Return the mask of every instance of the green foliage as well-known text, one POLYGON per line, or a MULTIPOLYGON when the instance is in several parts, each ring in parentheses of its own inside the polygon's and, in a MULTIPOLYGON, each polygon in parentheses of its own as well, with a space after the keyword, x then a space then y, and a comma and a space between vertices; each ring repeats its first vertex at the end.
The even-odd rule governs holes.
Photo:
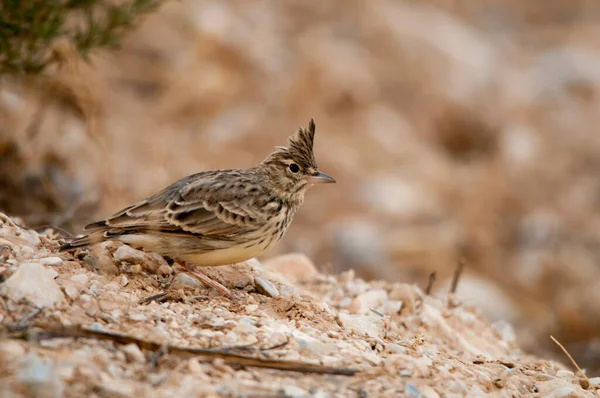
POLYGON ((41 72, 49 65, 57 60, 51 50, 55 42, 60 39, 65 39, 78 50, 85 60, 90 51, 96 48, 109 48, 117 46, 122 35, 127 29, 132 27, 138 17, 153 11, 159 6, 162 0, 126 0, 118 2, 106 0, 0 0, 0 74, 36 74, 41 72))

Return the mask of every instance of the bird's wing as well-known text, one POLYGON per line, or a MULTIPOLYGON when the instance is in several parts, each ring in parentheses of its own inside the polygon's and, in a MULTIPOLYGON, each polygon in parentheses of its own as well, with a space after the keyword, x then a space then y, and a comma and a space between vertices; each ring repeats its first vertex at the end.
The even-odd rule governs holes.
POLYGON ((87 225, 86 230, 105 230, 115 234, 127 232, 143 232, 156 231, 169 233, 190 233, 198 235, 219 236, 226 239, 258 229, 266 222, 266 215, 260 211, 264 200, 252 200, 253 196, 260 199, 261 195, 248 196, 248 191, 253 188, 247 180, 235 181, 229 186, 215 178, 198 178, 177 182, 156 195, 126 208, 103 221, 87 225))

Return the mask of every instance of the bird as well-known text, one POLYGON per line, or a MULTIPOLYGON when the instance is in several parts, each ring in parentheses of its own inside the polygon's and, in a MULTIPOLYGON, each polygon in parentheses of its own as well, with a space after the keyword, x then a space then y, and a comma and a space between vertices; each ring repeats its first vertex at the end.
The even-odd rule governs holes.
POLYGON ((214 288, 231 297, 229 290, 203 273, 198 268, 241 263, 265 253, 283 238, 294 216, 301 205, 309 188, 316 184, 336 182, 334 178, 318 169, 313 149, 316 126, 312 117, 307 128, 302 127, 288 138, 288 146, 279 146, 258 164, 246 169, 227 169, 204 171, 182 178, 152 196, 131 205, 102 220, 91 223, 84 227, 88 233, 62 245, 58 251, 67 251, 107 241, 116 241, 175 260, 188 272, 205 284, 214 288))

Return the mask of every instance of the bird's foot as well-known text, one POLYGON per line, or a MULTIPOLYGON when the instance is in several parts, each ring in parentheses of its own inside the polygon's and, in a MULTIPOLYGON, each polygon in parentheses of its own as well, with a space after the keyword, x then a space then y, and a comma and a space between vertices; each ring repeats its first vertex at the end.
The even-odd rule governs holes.
POLYGON ((182 266, 185 270, 186 273, 196 279, 200 282, 207 287, 211 287, 223 295, 232 300, 237 297, 231 292, 231 290, 224 286, 220 283, 212 279, 200 271, 195 270, 189 265, 182 261, 178 261, 182 266))

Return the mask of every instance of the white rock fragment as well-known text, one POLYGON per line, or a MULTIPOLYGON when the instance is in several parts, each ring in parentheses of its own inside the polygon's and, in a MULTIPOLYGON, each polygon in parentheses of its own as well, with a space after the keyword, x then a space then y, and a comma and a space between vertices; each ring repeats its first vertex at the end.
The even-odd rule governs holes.
POLYGON ((72 299, 76 299, 80 295, 81 289, 80 289, 72 284, 70 284, 63 287, 64 290, 66 295, 70 298, 72 299))
POLYGON ((43 398, 58 398, 63 396, 64 392, 64 386, 61 380, 57 375, 55 369, 51 363, 44 362, 41 358, 34 354, 29 354, 25 359, 23 367, 17 374, 17 378, 24 386, 28 392, 27 396, 43 398))
POLYGON ((113 282, 111 282, 103 286, 103 289, 106 291, 111 291, 115 292, 121 290, 121 287, 119 283, 113 282))
POLYGON ((547 398, 568 398, 581 397, 581 388, 576 388, 572 386, 564 386, 556 389, 544 395, 547 398))
POLYGON ((261 277, 255 277, 255 286, 258 292, 265 295, 274 298, 281 296, 278 290, 273 283, 261 277))
POLYGON ((381 306, 387 301, 388 295, 386 291, 382 289, 378 289, 376 290, 372 290, 365 293, 359 295, 353 300, 348 309, 351 313, 364 315, 369 313, 371 309, 375 309, 381 306))
POLYGON ((402 301, 398 300, 388 300, 381 306, 380 310, 383 314, 387 315, 391 315, 398 314, 401 309, 402 309, 403 303, 402 301))
POLYGON ((37 233, 31 232, 25 230, 21 230, 19 237, 25 240, 35 247, 37 247, 40 245, 40 241, 39 237, 37 233))
POLYGON ((133 263, 139 262, 143 262, 146 258, 146 253, 139 250, 134 249, 127 245, 121 245, 115 252, 113 256, 116 260, 121 261, 133 263))
POLYGON ((289 253, 291 254, 282 255, 269 260, 265 262, 264 267, 270 270, 281 274, 287 278, 290 282, 303 281, 312 278, 318 275, 318 272, 312 261, 305 255, 300 253, 289 253))
POLYGON ((352 315, 344 313, 340 313, 338 314, 342 327, 343 327, 352 331, 362 336, 375 337, 380 337, 383 333, 384 330, 383 321, 381 317, 374 315, 352 315))
POLYGON ((0 289, 0 293, 15 301, 26 299, 39 307, 51 307, 55 304, 63 300, 64 296, 60 288, 54 279, 57 275, 55 271, 49 269, 38 263, 22 263, 18 269, 4 284, 0 289))
POLYGON ((70 277, 70 280, 83 286, 87 286, 89 282, 89 278, 87 275, 83 274, 78 274, 70 277))
POLYGON ((180 284, 186 286, 188 286, 194 288, 201 288, 203 285, 196 279, 185 273, 178 273, 173 280, 172 284, 180 284))
POLYGON ((129 319, 130 319, 134 321, 145 321, 147 320, 147 316, 143 313, 139 312, 135 312, 137 313, 133 313, 129 314, 129 319))
POLYGON ((300 347, 314 354, 319 355, 327 355, 332 353, 337 350, 336 344, 332 342, 325 342, 310 336, 302 332, 294 330, 292 335, 293 339, 297 342, 300 347))
POLYGON ((307 397, 312 396, 307 391, 301 388, 295 386, 289 385, 287 385, 283 387, 282 391, 284 396, 287 397, 296 398, 307 397))
POLYGON ((54 256, 50 257, 47 257, 39 259, 38 261, 42 264, 50 266, 59 266, 63 264, 63 260, 60 257, 54 256))
POLYGON ((4 340, 0 345, 0 363, 4 360, 12 360, 16 358, 21 358, 25 353, 25 348, 21 344, 16 341, 8 340, 4 340))
POLYGON ((140 363, 141 364, 146 362, 146 358, 140 349, 137 345, 132 343, 133 344, 128 344, 123 347, 122 350, 129 361, 132 362, 140 363))
POLYGON ((591 377, 593 378, 589 378, 590 384, 592 388, 596 389, 600 388, 600 377, 591 377))
POLYGON ((251 313, 255 312, 258 308, 258 305, 256 304, 250 304, 245 306, 245 310, 247 313, 251 313))

